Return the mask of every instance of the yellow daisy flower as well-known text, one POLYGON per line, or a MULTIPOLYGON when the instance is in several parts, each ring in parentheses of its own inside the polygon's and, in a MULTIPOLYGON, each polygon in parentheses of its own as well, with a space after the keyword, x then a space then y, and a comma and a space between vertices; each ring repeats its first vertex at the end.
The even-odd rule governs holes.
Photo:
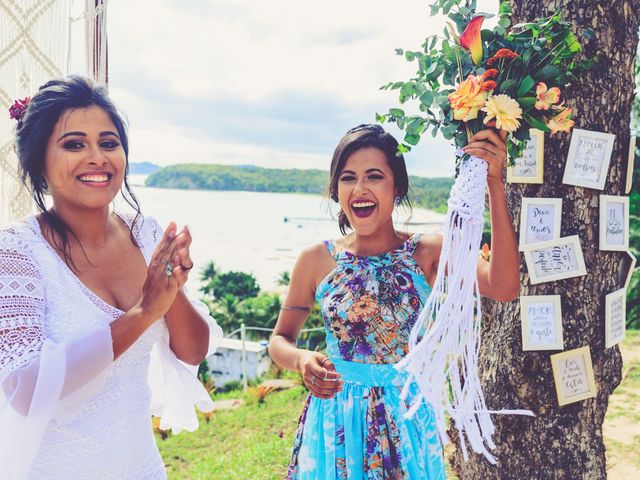
POLYGON ((495 118, 496 122, 496 128, 509 132, 515 131, 519 128, 522 115, 522 111, 517 101, 504 94, 492 95, 486 102, 484 107, 481 110, 487 114, 484 120, 484 124, 486 124, 495 118))

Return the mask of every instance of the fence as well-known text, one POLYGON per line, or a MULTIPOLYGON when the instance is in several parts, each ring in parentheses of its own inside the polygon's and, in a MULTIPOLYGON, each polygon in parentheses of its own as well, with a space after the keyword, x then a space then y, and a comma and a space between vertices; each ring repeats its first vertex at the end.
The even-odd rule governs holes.
MULTIPOLYGON (((239 334, 242 342, 241 352, 243 387, 244 391, 247 391, 248 387, 248 374, 247 365, 246 348, 245 344, 246 340, 246 334, 247 330, 254 331, 273 332, 274 328, 256 327, 249 327, 242 323, 240 328, 237 329, 225 336, 229 338, 239 334)), ((300 333, 302 333, 325 330, 323 326, 314 328, 303 329, 300 333)))

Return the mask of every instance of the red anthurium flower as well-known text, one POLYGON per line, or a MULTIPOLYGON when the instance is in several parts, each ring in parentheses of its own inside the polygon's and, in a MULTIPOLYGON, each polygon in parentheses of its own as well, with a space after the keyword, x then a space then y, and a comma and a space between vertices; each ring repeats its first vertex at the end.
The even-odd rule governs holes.
POLYGON ((472 59, 475 65, 478 65, 482 62, 483 50, 481 38, 481 28, 484 18, 483 16, 478 16, 471 20, 460 37, 460 43, 462 47, 466 49, 471 53, 472 59))

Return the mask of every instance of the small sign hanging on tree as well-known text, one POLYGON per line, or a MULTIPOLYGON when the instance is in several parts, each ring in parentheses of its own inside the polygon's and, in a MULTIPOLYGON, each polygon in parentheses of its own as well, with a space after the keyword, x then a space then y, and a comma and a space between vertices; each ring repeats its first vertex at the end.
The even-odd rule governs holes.
POLYGON ((594 377, 591 357, 589 347, 583 347, 552 355, 551 360, 555 384, 558 400, 558 404, 561 406, 583 400, 588 398, 595 397, 597 392, 594 377))

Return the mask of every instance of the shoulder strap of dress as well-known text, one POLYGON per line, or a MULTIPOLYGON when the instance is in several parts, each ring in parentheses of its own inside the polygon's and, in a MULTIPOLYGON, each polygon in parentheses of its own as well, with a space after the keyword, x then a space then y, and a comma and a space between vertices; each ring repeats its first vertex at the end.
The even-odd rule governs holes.
POLYGON ((328 251, 334 259, 337 259, 337 255, 335 243, 333 240, 324 240, 323 243, 327 249, 328 251))
POLYGON ((415 250, 419 242, 423 235, 422 233, 415 233, 409 237, 405 243, 405 250, 412 254, 415 250))

